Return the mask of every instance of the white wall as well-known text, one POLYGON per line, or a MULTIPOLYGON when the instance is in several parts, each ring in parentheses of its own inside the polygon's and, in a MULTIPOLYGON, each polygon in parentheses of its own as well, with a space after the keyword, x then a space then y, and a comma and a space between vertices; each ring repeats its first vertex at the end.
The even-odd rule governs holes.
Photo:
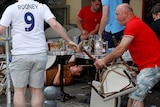
POLYGON ((130 3, 131 7, 132 7, 135 14, 137 16, 142 19, 142 10, 143 0, 131 0, 130 3))
POLYGON ((81 0, 66 0, 66 4, 69 5, 70 5, 70 24, 76 24, 76 20, 77 16, 78 13, 81 8, 81 0))

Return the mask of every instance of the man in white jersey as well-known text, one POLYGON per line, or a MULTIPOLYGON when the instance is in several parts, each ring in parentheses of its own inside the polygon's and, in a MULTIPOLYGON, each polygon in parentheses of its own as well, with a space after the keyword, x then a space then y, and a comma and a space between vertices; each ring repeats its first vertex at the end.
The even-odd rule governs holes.
POLYGON ((53 29, 65 40, 74 51, 79 51, 79 49, 78 45, 71 41, 66 34, 63 28, 55 19, 55 17, 51 12, 47 5, 39 3, 39 2, 32 0, 17 0, 19 1, 14 4, 8 6, 4 12, 0 21, 0 34, 1 34, 5 31, 7 27, 12 26, 12 45, 13 47, 11 51, 12 55, 12 60, 9 66, 11 77, 14 87, 14 107, 26 107, 25 93, 26 91, 27 84, 29 84, 31 93, 31 106, 34 107, 42 107, 43 103, 43 93, 42 89, 44 85, 44 72, 46 67, 47 57, 47 49, 46 41, 44 33, 44 21, 48 23, 51 27, 53 29))

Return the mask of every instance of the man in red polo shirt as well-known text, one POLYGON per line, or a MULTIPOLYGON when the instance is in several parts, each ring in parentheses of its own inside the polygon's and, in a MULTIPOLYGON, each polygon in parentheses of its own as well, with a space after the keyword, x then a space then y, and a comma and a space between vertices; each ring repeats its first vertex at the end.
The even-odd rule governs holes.
POLYGON ((144 107, 144 105, 143 101, 146 96, 147 95, 149 90, 160 80, 160 43, 156 35, 152 29, 148 26, 140 19, 135 16, 133 12, 133 9, 128 5, 130 4, 121 4, 117 7, 116 12, 116 18, 121 25, 125 26, 124 33, 123 37, 119 45, 109 54, 105 57, 101 59, 97 59, 94 64, 98 69, 103 67, 106 64, 119 57, 128 49, 130 53, 134 63, 138 66, 139 71, 140 71, 136 78, 137 85, 137 89, 133 92, 129 94, 128 106, 126 107, 144 107))

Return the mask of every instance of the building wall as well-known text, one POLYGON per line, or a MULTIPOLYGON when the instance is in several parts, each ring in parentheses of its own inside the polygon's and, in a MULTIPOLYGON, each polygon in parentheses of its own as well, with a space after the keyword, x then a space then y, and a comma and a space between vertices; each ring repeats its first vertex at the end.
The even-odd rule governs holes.
MULTIPOLYGON (((70 24, 76 24, 76 20, 77 16, 78 13, 82 6, 83 7, 85 5, 90 5, 90 0, 66 0, 66 4, 69 5, 70 5, 70 24)), ((133 8, 133 9, 135 13, 138 17, 142 18, 142 1, 144 0, 130 0, 130 3, 133 8)))
POLYGON ((76 24, 76 20, 77 16, 78 13, 81 8, 81 0, 66 0, 66 4, 69 5, 70 5, 70 24, 76 24))
POLYGON ((66 4, 69 5, 70 5, 70 24, 76 24, 76 20, 79 10, 84 6, 90 5, 91 4, 91 0, 66 0, 66 4))
POLYGON ((136 16, 137 16, 142 19, 142 12, 143 0, 130 0, 130 5, 131 5, 136 16))

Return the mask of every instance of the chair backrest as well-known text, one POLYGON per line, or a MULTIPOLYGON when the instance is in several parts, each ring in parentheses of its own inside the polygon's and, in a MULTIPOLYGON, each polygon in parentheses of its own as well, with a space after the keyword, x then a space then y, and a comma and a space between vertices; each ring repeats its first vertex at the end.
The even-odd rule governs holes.
POLYGON ((55 62, 57 57, 56 55, 51 55, 53 56, 49 55, 47 56, 48 60, 46 66, 46 70, 50 68, 55 62))
POLYGON ((67 32, 67 34, 72 41, 73 39, 73 37, 77 37, 81 35, 81 32, 79 28, 74 28, 70 30, 67 32))
MULTIPOLYGON (((61 38, 61 36, 60 36, 50 27, 46 29, 45 32, 46 39, 48 40, 52 39, 50 40, 56 40, 61 38)), ((65 28, 64 30, 66 31, 65 28)))
POLYGON ((76 28, 74 26, 70 25, 63 25, 63 26, 66 30, 67 31, 72 30, 70 29, 76 28))

